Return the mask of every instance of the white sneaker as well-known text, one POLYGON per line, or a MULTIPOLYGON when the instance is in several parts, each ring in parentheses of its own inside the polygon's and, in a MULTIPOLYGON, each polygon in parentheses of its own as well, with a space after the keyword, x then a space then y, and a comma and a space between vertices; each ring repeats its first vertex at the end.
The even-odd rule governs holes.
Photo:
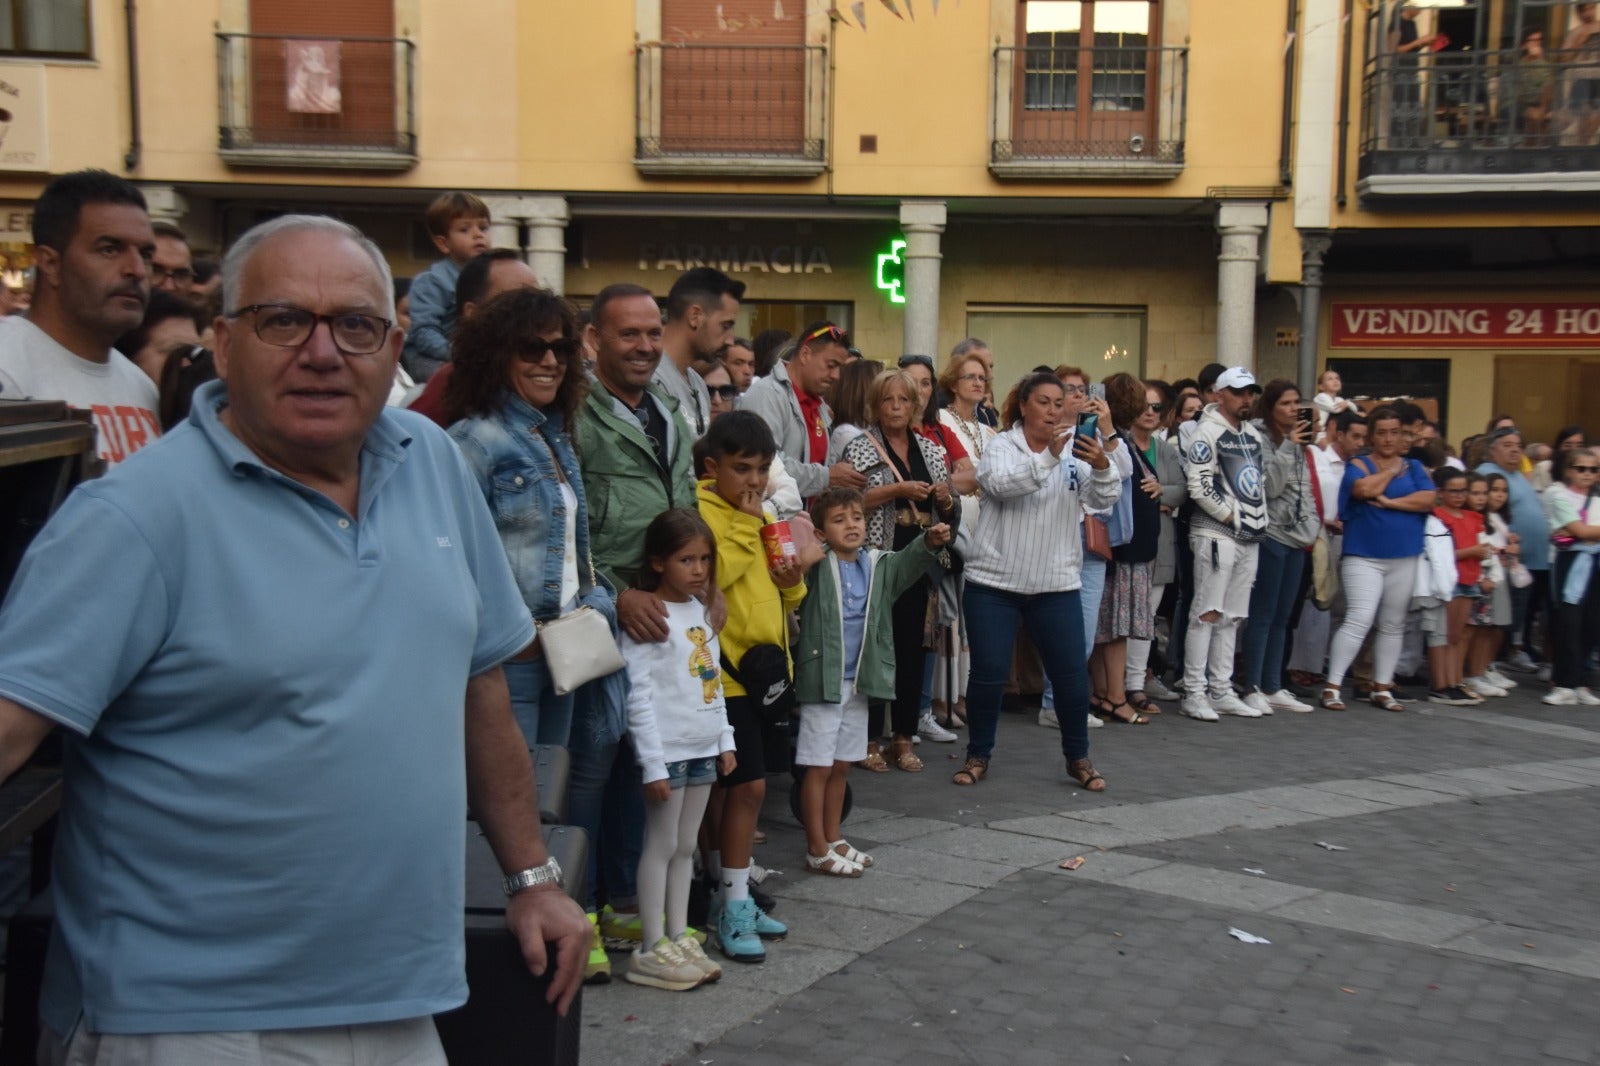
POLYGON ((1153 699, 1163 701, 1176 701, 1180 699, 1180 694, 1174 691, 1164 684, 1160 678, 1152 675, 1146 684, 1144 690, 1147 696, 1153 699))
POLYGON ((1086 716, 1087 728, 1102 728, 1106 724, 1102 720, 1091 713, 1086 716))
POLYGON ((1575 689, 1560 687, 1556 687, 1543 697, 1541 702, 1547 705, 1558 706, 1572 706, 1579 704, 1579 698, 1575 689))
POLYGON ((1552 679, 1552 669, 1550 664, 1540 664, 1536 670, 1536 679, 1541 682, 1549 683, 1552 679))
POLYGON ((1492 667, 1482 676, 1495 686, 1509 691, 1518 687, 1517 682, 1510 679, 1498 670, 1492 667))
POLYGON ((942 743, 952 743, 957 740, 957 735, 941 726, 934 718, 932 712, 923 712, 918 724, 918 734, 933 742, 942 743))
POLYGON ((1220 696, 1210 696, 1209 705, 1218 713, 1250 718, 1262 717, 1262 712, 1244 701, 1230 691, 1220 696))
POLYGON ((1502 697, 1509 695, 1507 691, 1489 682, 1483 677, 1464 678, 1463 685, 1469 692, 1481 697, 1502 697))
POLYGON ((1059 729, 1060 727, 1059 721, 1055 710, 1051 708, 1041 708, 1038 717, 1038 722, 1039 726, 1048 728, 1059 729))
POLYGON ((1538 668, 1524 649, 1516 648, 1510 657, 1504 660, 1504 665, 1513 670, 1525 673, 1534 673, 1538 668))
POLYGON ((1271 715, 1273 710, 1266 696, 1258 690, 1254 690, 1243 698, 1242 702, 1248 707, 1257 712, 1258 715, 1271 715))
POLYGON ((1306 713, 1315 710, 1312 706, 1299 700, 1288 689, 1280 689, 1278 692, 1266 695, 1265 699, 1271 708, 1300 713, 1306 713))
POLYGON ((1202 721, 1211 722, 1219 721, 1219 715, 1203 695, 1190 695, 1183 698, 1180 705, 1180 710, 1183 715, 1202 721))
POLYGON ((1593 706, 1600 705, 1600 696, 1598 696, 1588 688, 1580 686, 1574 690, 1578 703, 1584 705, 1593 706))

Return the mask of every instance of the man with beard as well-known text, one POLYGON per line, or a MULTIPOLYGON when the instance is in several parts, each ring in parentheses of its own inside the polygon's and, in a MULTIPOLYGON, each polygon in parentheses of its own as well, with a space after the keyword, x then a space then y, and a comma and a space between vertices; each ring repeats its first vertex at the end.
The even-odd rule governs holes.
POLYGON ((695 440, 704 435, 710 423, 710 398, 702 377, 691 370, 694 364, 722 357, 732 343, 739 303, 745 293, 745 285, 710 267, 696 267, 682 274, 669 291, 665 306, 666 320, 662 338, 663 357, 652 380, 677 402, 679 411, 695 440))
POLYGON ((149 271, 157 243, 141 192, 131 184, 104 171, 86 169, 53 180, 36 203, 33 220, 37 281, 28 318, 15 317, 0 327, 0 398, 58 400, 92 413, 98 433, 98 454, 111 467, 159 437, 158 391, 151 378, 111 346, 119 337, 141 324, 150 295, 149 271))

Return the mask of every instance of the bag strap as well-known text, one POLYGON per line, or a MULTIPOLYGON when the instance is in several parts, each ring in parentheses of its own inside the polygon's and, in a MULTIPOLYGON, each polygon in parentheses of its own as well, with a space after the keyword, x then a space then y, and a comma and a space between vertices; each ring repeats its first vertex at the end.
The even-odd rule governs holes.
MULTIPOLYGON (((559 455, 541 423, 535 430, 544 441, 551 454, 552 463, 560 480, 571 488, 576 500, 576 488, 572 486, 561 464, 559 455)), ((590 590, 598 586, 592 561, 591 547, 586 537, 585 548, 585 562, 588 573, 590 590)))
POLYGON ((869 427, 863 434, 872 444, 882 459, 884 464, 893 478, 897 482, 903 481, 898 469, 882 444, 869 427))
POLYGON ((1326 513, 1319 475, 1314 462, 1311 449, 1309 447, 1304 450, 1304 456, 1317 510, 1317 514, 1320 526, 1326 513))

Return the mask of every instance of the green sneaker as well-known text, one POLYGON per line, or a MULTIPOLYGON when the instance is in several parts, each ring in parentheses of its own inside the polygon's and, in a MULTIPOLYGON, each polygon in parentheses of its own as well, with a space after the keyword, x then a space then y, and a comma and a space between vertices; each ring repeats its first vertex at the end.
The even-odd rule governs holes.
MULTIPOLYGON (((631 950, 642 943, 642 921, 638 913, 616 911, 608 904, 600 910, 599 923, 600 936, 610 950, 631 950)), ((707 934, 691 927, 685 931, 703 946, 707 939, 707 934)))
POLYGON ((585 970, 584 983, 597 985, 609 983, 611 979, 611 963, 602 941, 596 915, 592 912, 587 915, 593 928, 593 936, 585 970))

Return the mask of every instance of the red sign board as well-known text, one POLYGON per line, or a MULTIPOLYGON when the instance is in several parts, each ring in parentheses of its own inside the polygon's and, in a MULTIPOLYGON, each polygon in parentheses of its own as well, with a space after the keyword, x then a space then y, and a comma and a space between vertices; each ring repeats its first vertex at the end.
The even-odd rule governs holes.
POLYGON ((1511 348, 1600 348, 1600 302, 1569 301, 1535 302, 1406 301, 1360 302, 1336 302, 1332 304, 1331 348, 1413 348, 1434 349, 1511 348))

